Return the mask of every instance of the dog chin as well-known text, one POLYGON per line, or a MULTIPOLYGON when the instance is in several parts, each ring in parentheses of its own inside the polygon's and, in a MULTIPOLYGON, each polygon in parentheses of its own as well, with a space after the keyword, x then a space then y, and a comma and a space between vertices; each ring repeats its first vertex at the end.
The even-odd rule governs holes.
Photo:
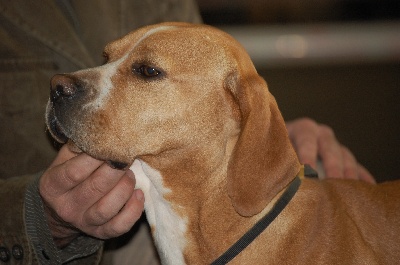
MULTIPOLYGON (((123 170, 127 169, 129 165, 128 163, 117 161, 116 160, 104 159, 99 158, 97 159, 102 160, 106 162, 111 168, 123 170)), ((76 145, 73 141, 74 140, 69 139, 67 143, 67 145, 70 151, 76 153, 80 153, 84 152, 90 155, 90 153, 84 151, 76 145)), ((91 155, 91 156, 96 158, 98 156, 94 155, 91 155)))
POLYGON ((71 152, 76 153, 78 154, 84 152, 70 139, 69 139, 66 144, 68 148, 71 152))
MULTIPOLYGON (((105 159, 100 159, 105 161, 110 167, 115 169, 124 170, 128 168, 129 166, 129 164, 127 163, 113 160, 105 159)), ((78 154, 84 152, 84 151, 75 144, 73 140, 69 139, 68 139, 67 143, 66 143, 70 151, 78 154)), ((95 157, 97 156, 92 156, 95 157)), ((85 153, 87 153, 86 151, 85 153)))

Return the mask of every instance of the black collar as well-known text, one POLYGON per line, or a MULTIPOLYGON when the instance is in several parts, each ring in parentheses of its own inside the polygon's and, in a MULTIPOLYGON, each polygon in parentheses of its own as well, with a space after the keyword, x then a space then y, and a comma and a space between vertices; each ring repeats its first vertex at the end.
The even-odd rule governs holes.
POLYGON ((261 219, 247 232, 234 244, 223 254, 210 265, 215 265, 226 264, 238 255, 242 251, 256 238, 267 228, 282 211, 286 207, 297 191, 300 185, 301 181, 298 175, 292 182, 270 211, 261 219))

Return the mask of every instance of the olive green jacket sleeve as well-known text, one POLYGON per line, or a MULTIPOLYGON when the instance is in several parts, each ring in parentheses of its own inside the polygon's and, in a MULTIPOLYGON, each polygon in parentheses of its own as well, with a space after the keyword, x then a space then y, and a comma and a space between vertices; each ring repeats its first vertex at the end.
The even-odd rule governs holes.
POLYGON ((36 258, 38 259, 40 264, 47 264, 51 265, 56 264, 98 264, 100 260, 103 241, 88 236, 83 234, 76 238, 72 242, 62 249, 58 249, 55 245, 48 225, 47 224, 42 200, 39 194, 39 175, 27 187, 25 195, 24 214, 25 225, 27 234, 36 258))
POLYGON ((99 240, 83 235, 77 238, 66 247, 62 249, 58 249, 53 242, 51 234, 45 218, 43 206, 38 190, 38 181, 40 174, 36 175, 12 178, 7 180, 0 180, 0 209, 3 209, 4 217, 0 221, 0 263, 11 264, 49 264, 53 265, 60 264, 99 264, 101 258, 103 241, 99 240))

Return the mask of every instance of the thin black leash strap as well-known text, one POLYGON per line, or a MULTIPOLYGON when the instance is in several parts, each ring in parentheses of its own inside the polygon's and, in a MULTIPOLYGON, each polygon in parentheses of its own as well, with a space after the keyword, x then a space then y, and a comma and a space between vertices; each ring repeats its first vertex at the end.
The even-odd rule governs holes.
POLYGON ((233 245, 223 254, 210 265, 219 265, 226 264, 238 255, 242 251, 256 238, 267 228, 282 211, 287 205, 293 197, 297 191, 301 183, 301 179, 297 176, 292 182, 285 192, 279 199, 273 207, 270 212, 261 219, 233 245))

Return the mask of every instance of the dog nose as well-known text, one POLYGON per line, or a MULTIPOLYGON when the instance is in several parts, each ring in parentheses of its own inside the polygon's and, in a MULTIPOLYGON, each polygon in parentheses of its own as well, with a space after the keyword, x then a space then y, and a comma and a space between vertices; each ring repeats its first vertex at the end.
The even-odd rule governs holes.
POLYGON ((59 74, 54 76, 53 76, 50 83, 50 97, 53 102, 57 101, 61 98, 66 98, 71 97, 76 93, 77 89, 77 85, 73 78, 70 76, 63 74, 59 74))

